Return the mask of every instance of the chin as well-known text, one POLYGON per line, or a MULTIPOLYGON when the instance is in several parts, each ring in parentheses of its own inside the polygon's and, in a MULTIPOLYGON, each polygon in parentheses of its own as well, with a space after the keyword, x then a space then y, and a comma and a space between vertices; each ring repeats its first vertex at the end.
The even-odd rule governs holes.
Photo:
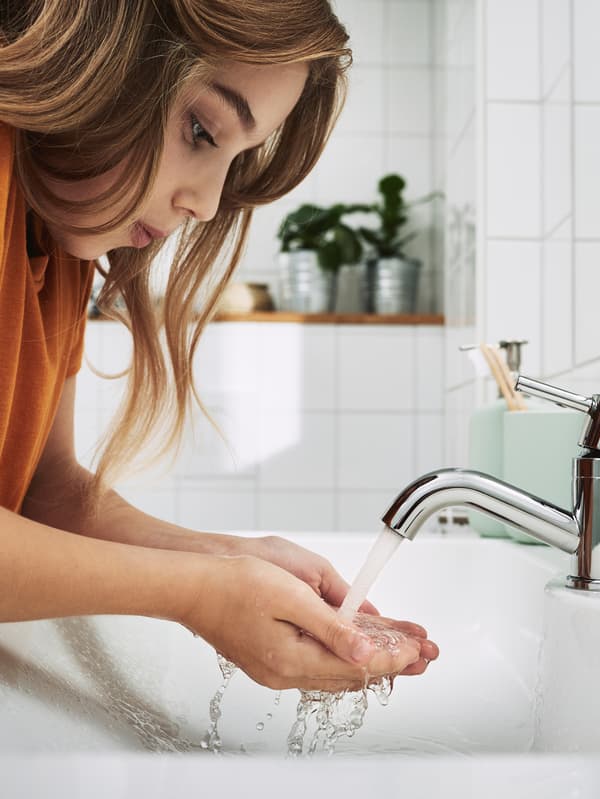
POLYGON ((69 255, 82 260, 94 260, 106 254, 111 247, 102 244, 99 239, 82 239, 70 237, 58 242, 62 249, 66 251, 69 255))

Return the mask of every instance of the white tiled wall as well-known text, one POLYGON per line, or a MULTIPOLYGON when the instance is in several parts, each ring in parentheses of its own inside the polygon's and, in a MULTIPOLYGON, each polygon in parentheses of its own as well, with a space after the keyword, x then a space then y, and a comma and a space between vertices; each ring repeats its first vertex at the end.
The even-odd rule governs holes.
POLYGON ((600 5, 594 0, 481 0, 483 53, 481 69, 484 76, 478 95, 484 146, 480 169, 486 196, 478 220, 486 246, 479 255, 484 287, 478 309, 480 333, 492 342, 500 335, 517 335, 529 339, 522 371, 577 389, 581 382, 596 381, 595 391, 600 385, 600 337, 596 328, 596 298, 600 291, 600 215, 597 197, 600 169, 598 142, 600 138, 600 52, 597 33, 600 22, 600 5))
POLYGON ((444 307, 446 319, 444 354, 445 413, 442 428, 445 461, 451 466, 467 466, 467 424, 474 402, 474 377, 472 367, 458 347, 475 341, 476 303, 475 264, 476 260, 476 225, 477 199, 475 85, 476 68, 475 31, 476 17, 474 0, 435 0, 432 4, 434 38, 434 153, 433 164, 435 185, 444 191, 446 202, 437 206, 435 215, 436 247, 444 262, 444 307))
MULTIPOLYGON (((370 203, 378 199, 377 183, 384 174, 394 171, 403 175, 407 181, 406 199, 411 200, 430 192, 435 188, 432 167, 432 33, 433 17, 431 0, 333 0, 334 9, 349 32, 354 60, 351 70, 348 100, 324 154, 308 179, 293 192, 272 205, 257 210, 247 249, 236 279, 269 283, 276 301, 278 296, 277 245, 276 232, 284 216, 304 201, 324 205, 340 202, 370 203)), ((424 262, 420 289, 419 310, 426 312, 442 310, 441 263, 432 245, 432 206, 415 209, 410 228, 421 232, 407 247, 407 251, 424 262)))
MULTIPOLYGON (((123 482, 118 489, 135 504, 159 517, 198 529, 231 530, 375 530, 386 507, 402 487, 420 473, 443 465, 442 327, 300 325, 292 324, 215 323, 209 327, 195 362, 201 397, 226 438, 226 443, 199 412, 194 415, 195 439, 189 430, 181 455, 170 472, 153 472, 123 482)), ((89 464, 90 449, 119 398, 120 381, 108 383, 94 376, 85 364, 78 379, 76 440, 80 460, 89 464)), ((85 349, 96 367, 110 369, 128 334, 115 323, 89 322, 85 349)))

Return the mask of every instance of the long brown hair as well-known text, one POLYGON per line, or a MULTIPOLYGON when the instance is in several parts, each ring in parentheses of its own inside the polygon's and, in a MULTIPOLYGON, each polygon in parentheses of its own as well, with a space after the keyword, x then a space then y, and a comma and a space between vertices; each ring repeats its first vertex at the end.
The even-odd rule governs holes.
POLYGON ((85 228, 88 233, 106 232, 131 219, 149 193, 157 172, 168 115, 182 87, 192 78, 207 79, 225 61, 253 64, 308 63, 309 73, 301 98, 281 127, 261 146, 237 155, 229 170, 216 217, 208 223, 186 222, 170 272, 163 306, 159 312, 152 300, 150 266, 160 249, 158 241, 141 251, 128 248, 109 251, 104 283, 98 302, 104 312, 122 321, 132 332, 134 346, 126 393, 96 468, 91 494, 96 497, 129 464, 142 445, 154 444, 152 461, 177 448, 192 400, 202 404, 194 386, 192 363, 199 338, 241 256, 254 207, 275 200, 291 190, 310 172, 321 154, 344 99, 346 68, 351 61, 346 32, 325 0, 59 0, 3 0, 0 17, 0 119, 16 128, 16 170, 30 208, 50 222, 48 207, 57 209, 57 221, 66 212, 117 212, 105 225, 85 228), (73 204, 54 195, 44 182, 43 175, 76 181, 106 173, 127 159, 127 177, 86 203, 73 204))

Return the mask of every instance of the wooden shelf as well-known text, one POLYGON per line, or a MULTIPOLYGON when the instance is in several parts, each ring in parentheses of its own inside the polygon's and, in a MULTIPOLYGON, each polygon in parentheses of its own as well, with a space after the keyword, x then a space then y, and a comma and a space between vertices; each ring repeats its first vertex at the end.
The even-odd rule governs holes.
MULTIPOLYGON (((293 312, 273 311, 257 311, 245 313, 226 313, 215 316, 212 322, 254 322, 277 323, 328 324, 334 324, 341 325, 345 324, 386 325, 417 325, 440 326, 444 324, 444 316, 440 314, 419 314, 387 315, 352 313, 345 314, 325 313, 317 313, 309 314, 293 312)), ((109 321, 108 317, 100 316, 98 317, 89 317, 88 322, 100 322, 109 321)))
POLYGON ((313 314, 277 311, 258 311, 254 312, 218 314, 213 321, 218 322, 236 322, 240 321, 253 322, 291 322, 311 324, 358 324, 381 325, 444 325, 444 317, 440 314, 417 314, 387 315, 352 313, 345 314, 323 313, 313 313, 313 314))

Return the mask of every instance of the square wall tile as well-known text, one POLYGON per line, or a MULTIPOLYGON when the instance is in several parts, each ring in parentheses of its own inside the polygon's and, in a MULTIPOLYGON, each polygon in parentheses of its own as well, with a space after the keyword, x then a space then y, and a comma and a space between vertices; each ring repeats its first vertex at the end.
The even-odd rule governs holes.
POLYGON ((129 487, 121 488, 118 493, 135 508, 155 518, 174 524, 178 524, 178 499, 175 487, 161 489, 154 486, 148 489, 129 487))
POLYGON ((542 107, 543 125, 543 187, 544 233, 549 234, 571 213, 572 182, 571 143, 571 105, 566 102, 555 102, 551 99, 542 107))
MULTIPOLYGON (((392 135, 386 140, 384 162, 385 174, 393 172, 398 173, 403 176, 406 181, 405 196, 407 200, 414 199, 431 192, 434 188, 432 175, 431 152, 432 140, 425 136, 414 136, 392 135)), ((375 190, 380 176, 373 175, 375 190)))
POLYGON ((466 68, 462 66, 449 68, 446 74, 446 104, 447 112, 445 122, 450 152, 457 146, 464 129, 475 115, 475 98, 476 94, 475 71, 472 67, 466 68))
POLYGON ((544 376, 557 373, 570 368, 572 364, 573 346, 573 289, 572 250, 570 242, 550 239, 543 243, 542 334, 543 356, 542 369, 544 376))
POLYGON ((194 377, 201 399, 214 403, 215 396, 225 397, 230 393, 256 394, 258 390, 259 374, 259 339, 261 328, 261 323, 211 322, 206 328, 199 342, 194 361, 194 377))
POLYGON ((292 411, 282 411, 265 409, 260 412, 258 429, 260 452, 260 462, 258 476, 258 484, 261 491, 269 488, 316 489, 332 488, 335 484, 335 417, 333 413, 327 413, 292 411))
POLYGON ((393 65, 429 65, 432 60, 431 31, 431 17, 433 13, 432 4, 419 0, 397 0, 388 4, 388 15, 385 33, 384 56, 387 63, 393 65))
POLYGON ((598 299, 600 292, 600 271, 598 267, 600 260, 600 242, 577 242, 575 248, 575 346, 576 364, 590 360, 600 358, 600 337, 598 333, 597 315, 598 299))
POLYGON ((444 329, 444 360, 445 400, 447 396, 447 392, 475 379, 476 375, 474 367, 466 353, 460 350, 460 346, 477 344, 482 335, 473 326, 461 325, 457 323, 448 325, 444 329))
POLYGON ((470 420, 476 405, 476 382, 472 381, 449 391, 447 395, 444 432, 445 431, 445 457, 449 467, 460 468, 468 468, 469 464, 468 449, 470 420))
POLYGON ((318 204, 328 205, 342 201, 349 203, 369 203, 377 199, 377 182, 383 173, 383 132, 376 135, 342 134, 334 131, 315 170, 317 179, 316 200, 318 204))
POLYGON ((125 326, 119 322, 107 321, 98 323, 101 339, 99 344, 101 356, 101 364, 94 364, 100 369, 111 374, 119 373, 130 366, 133 350, 133 338, 125 326))
POLYGON ((435 470, 444 468, 444 417, 443 413, 429 414, 418 413, 416 417, 416 464, 415 469, 417 476, 435 470))
POLYGON ((540 109, 538 105, 498 104, 488 104, 487 115, 487 185, 488 237, 539 237, 541 229, 541 194, 540 109))
POLYGON ((575 106, 575 234, 576 238, 600 238, 600 207, 598 203, 598 186, 600 182, 600 149, 598 145, 600 138, 600 106, 575 106))
POLYGON ((523 373, 537 375, 541 368, 541 300, 542 290, 541 267, 541 245, 537 242, 490 241, 487 246, 487 259, 485 297, 485 340, 491 342, 512 338, 525 339, 529 342, 523 351, 523 373))
POLYGON ((175 473, 180 480, 199 480, 217 477, 246 480, 254 478, 257 470, 261 452, 257 429, 258 425, 258 407, 253 397, 247 397, 239 393, 230 393, 226 406, 219 408, 207 408, 210 420, 199 409, 195 410, 191 421, 187 424, 180 453, 174 468, 175 473), (217 428, 210 422, 211 418, 217 428))
POLYGON ((179 490, 178 497, 178 510, 179 524, 195 531, 210 532, 231 532, 256 530, 256 497, 254 492, 221 487, 211 483, 199 483, 195 485, 189 485, 179 490))
POLYGON ((342 112, 336 126, 336 130, 340 133, 362 134, 367 133, 380 133, 384 125, 384 78, 386 74, 382 66, 358 66, 353 67, 349 75, 347 98, 342 112))
POLYGON ((573 9, 574 43, 573 47, 574 69, 574 89, 576 102, 600 102, 600 85, 598 80, 599 68, 598 32, 600 28, 600 6, 596 0, 573 0, 573 9))
POLYGON ((333 491, 311 492, 261 491, 257 496, 258 517, 257 521, 259 530, 267 532, 326 532, 335 530, 335 495, 333 491))
POLYGON ((362 0, 334 0, 333 4, 335 12, 346 29, 350 37, 350 45, 355 63, 359 65, 366 62, 381 63, 384 34, 384 0, 371 0, 367 3, 362 0))
POLYGON ((542 23, 542 83, 543 97, 549 93, 567 64, 571 61, 571 14, 570 10, 571 0, 544 0, 540 4, 542 23))
POLYGON ((416 401, 415 407, 417 412, 428 411, 442 411, 444 403, 443 391, 444 377, 444 327, 416 327, 416 367, 415 371, 416 401))
MULTIPOLYGON (((262 282, 252 280, 251 275, 277 272, 278 263, 277 258, 280 248, 280 243, 277 237, 277 231, 288 212, 303 202, 312 202, 312 195, 305 200, 299 198, 297 204, 278 202, 259 207, 254 210, 250 231, 240 264, 236 271, 233 282, 262 282)), ((278 300, 275 295, 272 300, 278 300)))
POLYGON ((432 80, 431 69, 425 68, 392 67, 387 70, 387 97, 386 101, 387 115, 386 129, 389 133, 430 136, 432 127, 431 104, 432 80))
POLYGON ((343 326, 338 333, 339 408, 343 410, 390 410, 394 411, 409 410, 415 408, 415 337, 414 330, 397 326, 367 329, 363 326, 343 326))
MULTIPOLYGON (((373 543, 382 526, 381 518, 390 506, 397 495, 404 486, 399 483, 395 489, 381 492, 371 491, 341 491, 338 495, 338 531, 343 532, 365 532, 374 534, 373 543)), ((349 581, 354 580, 355 574, 344 574, 345 579, 349 581)))
POLYGON ((415 474, 414 457, 415 440, 414 419, 413 414, 381 414, 343 412, 338 415, 337 463, 338 467, 338 488, 343 489, 352 489, 376 491, 391 490, 412 480, 415 474))
POLYGON ((336 380, 335 329, 334 325, 308 325, 292 323, 261 324, 258 338, 259 378, 260 406, 264 409, 292 410, 296 409, 315 410, 332 410, 335 406, 336 380))
POLYGON ((539 52, 540 43, 539 6, 538 0, 487 0, 485 16, 485 29, 487 92, 489 99, 496 100, 538 100, 540 91, 539 52))

